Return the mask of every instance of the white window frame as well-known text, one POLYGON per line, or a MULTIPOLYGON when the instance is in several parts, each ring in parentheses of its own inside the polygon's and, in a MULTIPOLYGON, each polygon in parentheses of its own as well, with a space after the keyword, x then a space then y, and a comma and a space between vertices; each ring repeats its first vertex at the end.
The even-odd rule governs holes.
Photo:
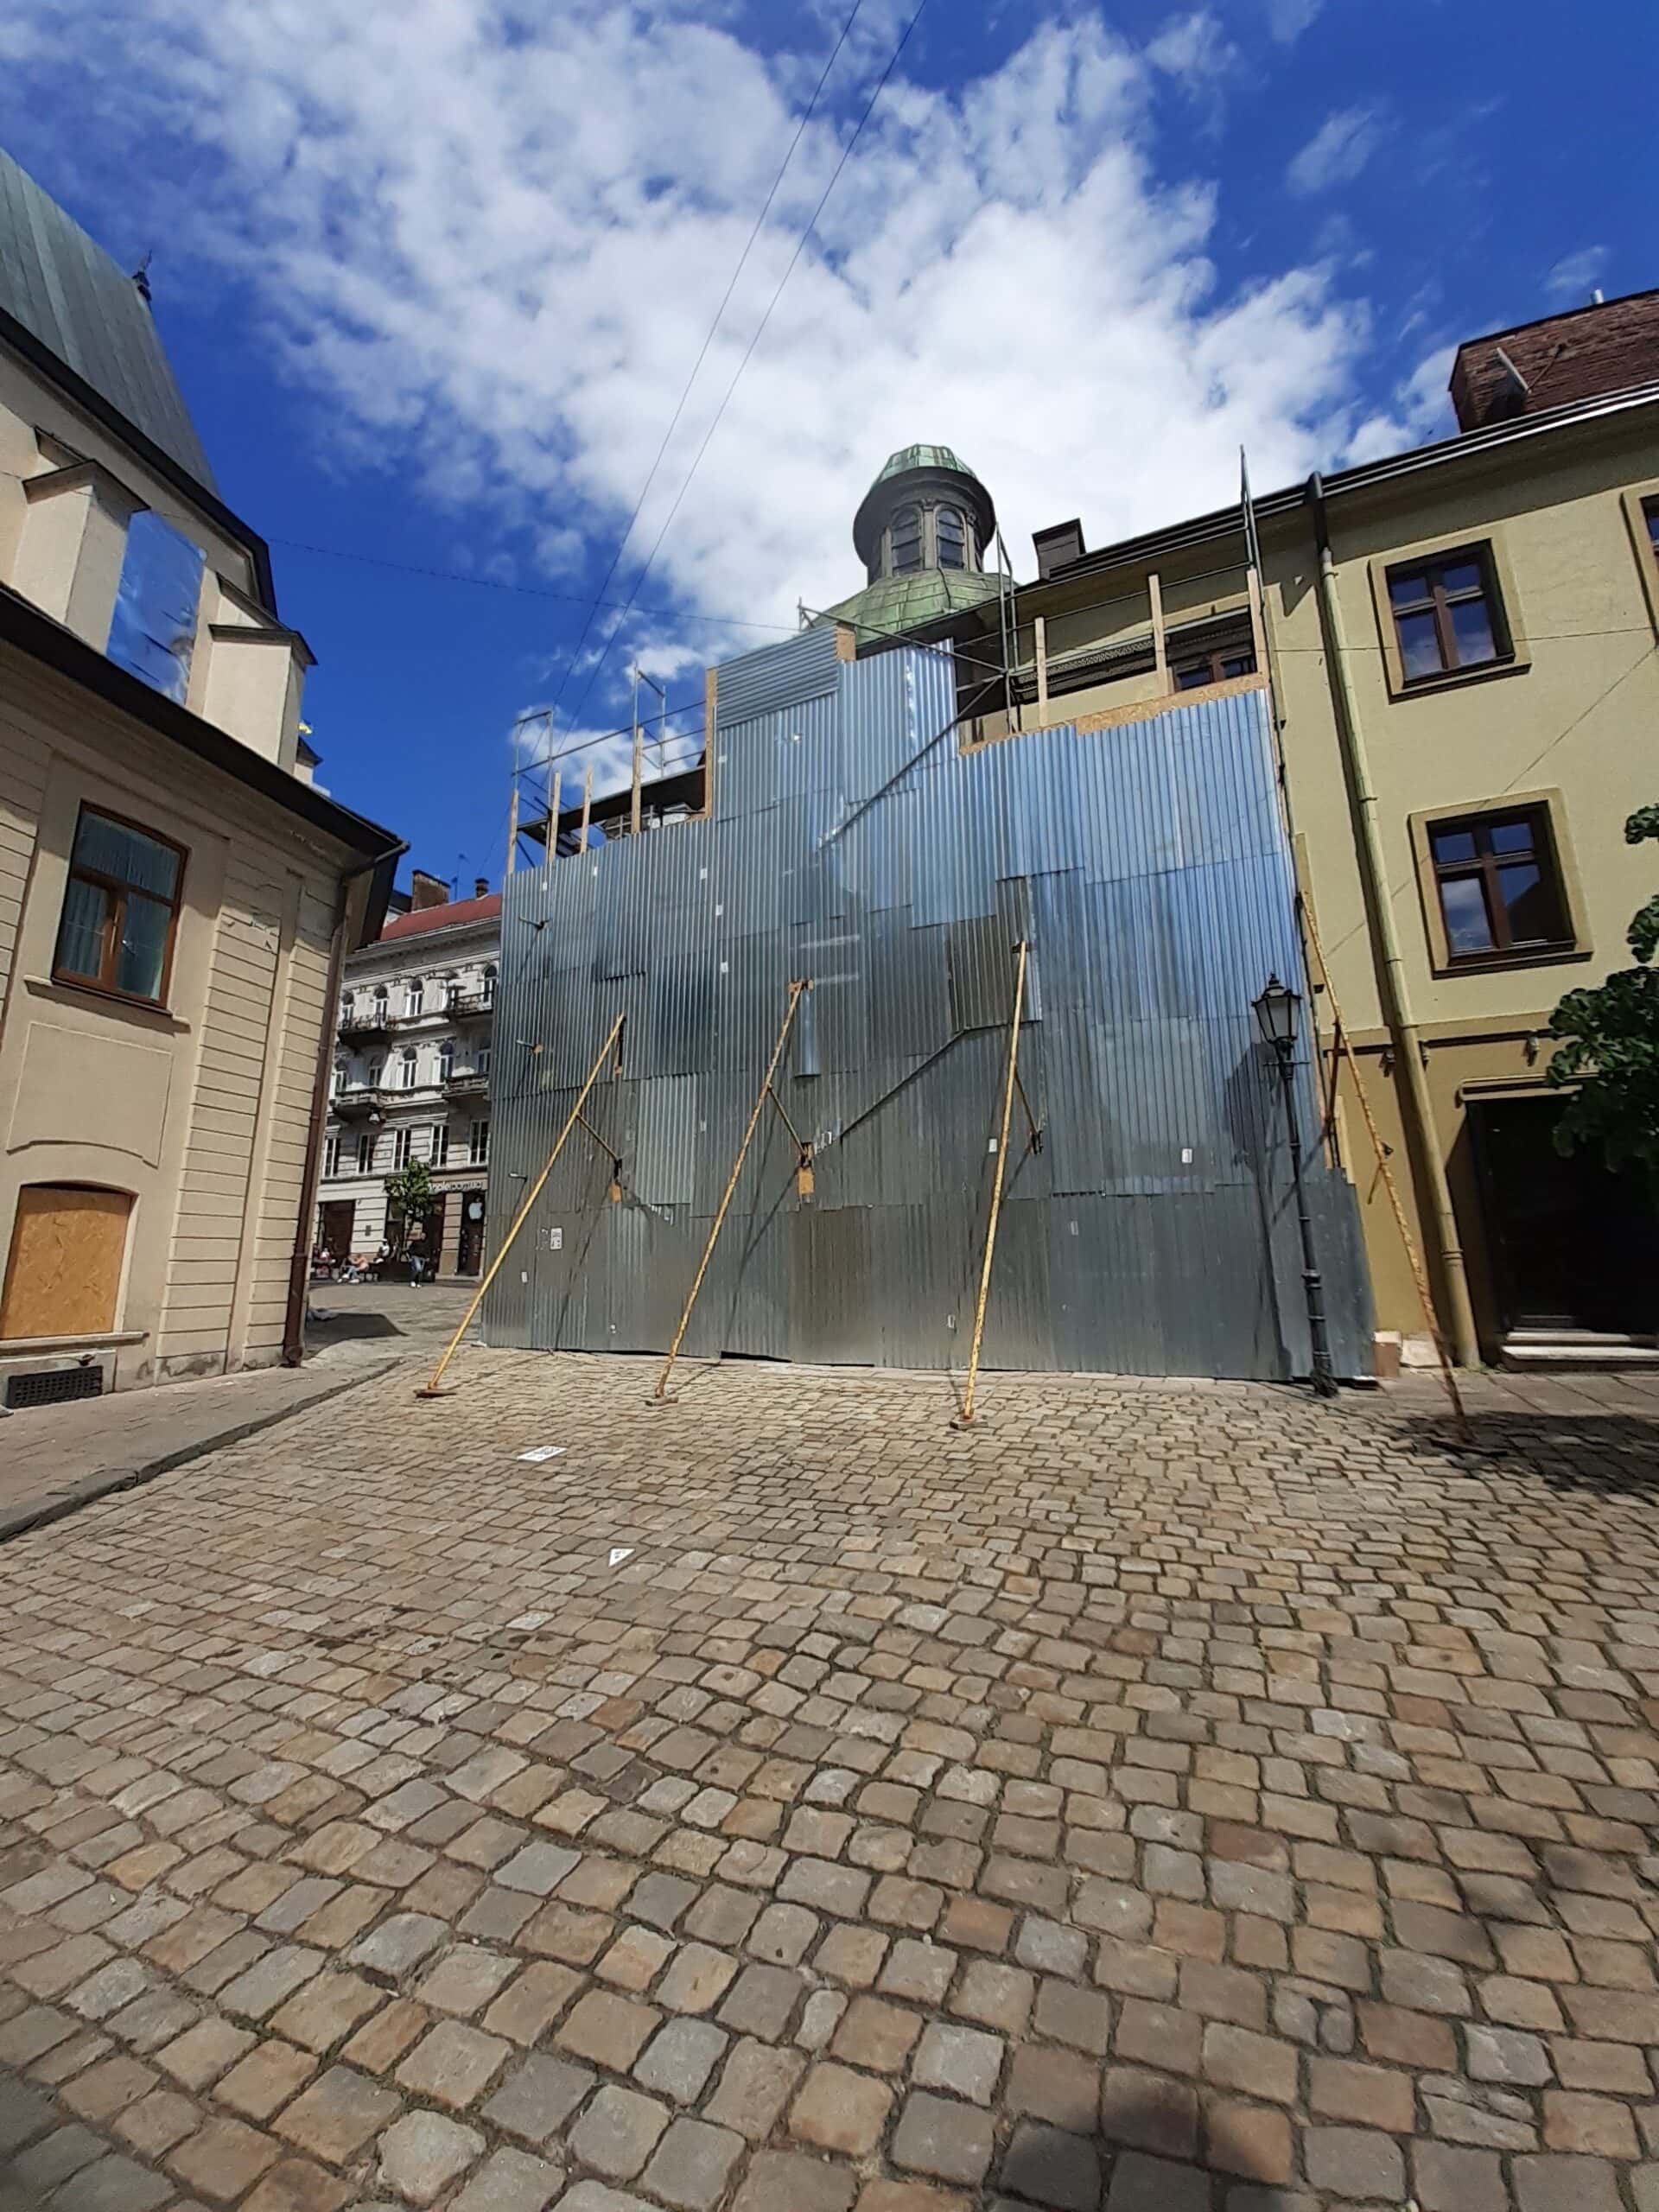
POLYGON ((490 1134, 490 1121, 486 1118, 473 1120, 470 1124, 469 1135, 469 1164, 474 1166, 486 1165, 488 1160, 490 1134))
POLYGON ((393 1134, 392 1160, 392 1173, 399 1173, 409 1166, 412 1154, 413 1131, 411 1126, 406 1125, 395 1130, 393 1134))

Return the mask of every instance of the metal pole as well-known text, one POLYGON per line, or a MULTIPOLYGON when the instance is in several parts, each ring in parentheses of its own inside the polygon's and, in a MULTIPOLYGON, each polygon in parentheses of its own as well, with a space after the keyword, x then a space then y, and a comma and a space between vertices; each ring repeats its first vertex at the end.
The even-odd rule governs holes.
POLYGON ((580 850, 585 854, 588 846, 594 774, 592 762, 587 766, 584 781, 580 835, 580 850))
POLYGON ((1390 887, 1361 718, 1353 688, 1342 607, 1325 512, 1323 485, 1317 473, 1307 486, 1318 557, 1318 578, 1337 731, 1353 800, 1356 855, 1382 988, 1384 1012, 1402 1077, 1402 1116, 1431 1199, 1427 1225, 1439 1261, 1446 1309, 1447 1332, 1458 1364, 1478 1367, 1480 1355, 1461 1243, 1423 1061, 1420 1032, 1413 1014, 1404 963, 1394 921, 1390 887))
POLYGON ((707 1243, 663 1370, 653 1395, 658 1400, 664 1398, 668 1382, 677 1357, 758 1122, 784 1052, 801 995, 809 986, 805 980, 794 980, 790 982, 786 1011, 708 1238, 707 1243))
POLYGON ((441 1381, 459 1344, 545 1184, 621 1032, 626 1016, 619 1014, 542 1170, 530 1189, 500 1249, 486 1272, 461 1321, 447 1346, 427 1384, 414 1394, 427 1398, 441 1395, 441 1381))
POLYGON ((1017 945, 1018 963, 995 1175, 972 1338, 966 1388, 959 1426, 966 1427, 973 1422, 976 1382, 995 1248, 1003 1192, 1013 1101, 1017 1077, 1018 1052, 1028 947, 1023 939, 1017 945))
POLYGON ((512 779, 505 873, 509 875, 516 872, 520 799, 519 772, 515 769, 512 779))
POLYGON ((1321 1275, 1316 1263, 1311 1219, 1307 1207, 1303 1177, 1302 1147, 1294 1103, 1291 1039, 1275 1039, 1274 1047, 1284 1095, 1291 1172, 1302 1255, 1302 1274, 1310 1338, 1313 1388, 1321 1397, 1335 1396, 1337 1390, 1330 1351, 1321 1275))

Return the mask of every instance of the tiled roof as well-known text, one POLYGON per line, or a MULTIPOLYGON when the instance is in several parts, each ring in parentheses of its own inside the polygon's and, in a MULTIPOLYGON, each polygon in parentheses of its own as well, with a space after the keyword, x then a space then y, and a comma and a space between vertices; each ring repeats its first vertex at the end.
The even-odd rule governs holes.
POLYGON ((503 906, 500 893, 450 902, 410 911, 388 921, 379 942, 395 941, 446 928, 499 918, 503 906))

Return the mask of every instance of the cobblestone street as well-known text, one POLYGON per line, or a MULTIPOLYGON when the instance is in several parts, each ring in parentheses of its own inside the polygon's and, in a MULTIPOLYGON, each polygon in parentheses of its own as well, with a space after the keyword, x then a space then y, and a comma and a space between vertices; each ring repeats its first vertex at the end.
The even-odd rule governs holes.
POLYGON ((653 1408, 646 1363, 466 1351, 448 1399, 417 1403, 406 1370, 0 1548, 0 2206, 69 2212, 327 2212, 359 2202, 485 2212, 1293 2212, 1412 2204, 1428 2212, 1655 2212, 1659 2206, 1659 1399, 1638 1390, 1478 1411, 1477 1450, 1452 1452, 1437 1402, 1420 1389, 1320 1404, 1273 1388, 987 1376, 976 1430, 954 1432, 944 1378, 725 1367, 687 1373, 677 1402, 653 1408))

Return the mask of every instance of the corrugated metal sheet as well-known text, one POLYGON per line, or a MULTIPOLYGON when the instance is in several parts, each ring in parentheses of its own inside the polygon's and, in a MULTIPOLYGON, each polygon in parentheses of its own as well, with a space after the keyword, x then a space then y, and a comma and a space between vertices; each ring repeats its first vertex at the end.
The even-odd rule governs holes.
MULTIPOLYGON (((505 1218, 542 1158, 613 1017, 625 1011, 624 1081, 596 1090, 591 1118, 626 1154, 622 1205, 608 1201, 608 1164, 586 1139, 554 1177, 536 1216, 534 1262, 508 1265, 486 1313, 501 1342, 661 1350, 674 1329, 795 977, 810 979, 777 1088, 790 1120, 817 1148, 812 1197, 798 1193, 794 1144, 776 1110, 765 1108, 687 1345, 690 1351, 944 1367, 964 1359, 992 1176, 1016 939, 1031 944, 1020 1077, 1040 1143, 1016 1104, 986 1343, 991 1364, 1269 1376, 1305 1372, 1309 1357, 1281 1089, 1257 1040, 1251 1002, 1268 974, 1300 975, 1292 869, 1280 825, 1263 693, 1185 705, 1102 732, 1048 729, 963 754, 954 733, 951 667, 938 653, 903 650, 851 665, 834 662, 823 632, 747 657, 719 673, 723 772, 713 821, 686 822, 510 880, 505 913, 501 1033, 543 1043, 535 1079, 498 1094, 493 1219, 505 1218)), ((1369 1363, 1370 1313, 1354 1193, 1323 1161, 1306 1070, 1295 1088, 1338 1366, 1357 1374, 1369 1363)))
POLYGON ((785 643, 761 648, 722 664, 717 671, 716 719, 722 747, 728 730, 777 709, 791 708, 836 690, 842 664, 838 661, 836 635, 833 626, 823 624, 808 628, 785 643))
POLYGON ((216 490, 212 471, 168 362, 152 315, 131 279, 10 156, 0 150, 0 307, 207 489, 216 490))

